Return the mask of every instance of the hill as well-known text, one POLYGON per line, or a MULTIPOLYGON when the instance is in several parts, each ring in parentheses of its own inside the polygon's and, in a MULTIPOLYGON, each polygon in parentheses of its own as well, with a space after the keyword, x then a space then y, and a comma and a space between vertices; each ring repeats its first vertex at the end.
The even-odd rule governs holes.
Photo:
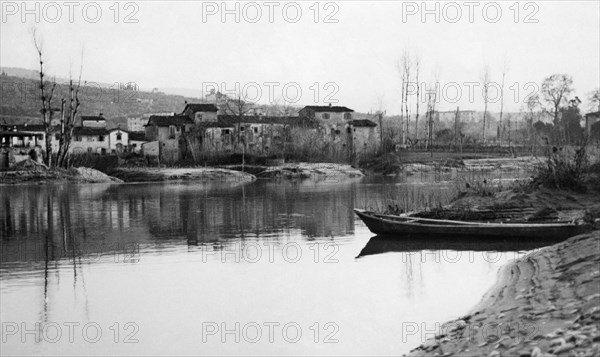
MULTIPOLYGON (((181 112, 186 102, 202 102, 197 98, 168 94, 158 91, 151 92, 128 89, 121 89, 114 87, 103 88, 96 84, 81 85, 80 96, 81 105, 78 112, 82 115, 97 115, 101 113, 108 118, 123 118, 150 113, 181 112)), ((39 117, 40 103, 38 90, 38 80, 31 78, 31 73, 22 72, 23 77, 4 74, 0 77, 0 116, 39 117)), ((61 81, 57 79, 57 84, 55 96, 56 100, 55 106, 60 108, 60 97, 68 97, 70 92, 65 80, 61 81)))

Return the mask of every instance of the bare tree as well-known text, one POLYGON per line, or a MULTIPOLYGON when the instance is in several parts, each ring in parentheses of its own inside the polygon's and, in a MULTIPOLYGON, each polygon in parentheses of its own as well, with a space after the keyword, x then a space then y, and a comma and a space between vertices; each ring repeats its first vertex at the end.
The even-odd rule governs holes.
POLYGON ((405 81, 404 86, 405 86, 404 93, 403 104, 404 102, 404 108, 405 128, 402 130, 405 132, 405 136, 403 138, 403 144, 406 144, 410 137, 409 130, 410 115, 409 112, 409 89, 411 82, 411 59, 409 51, 405 49, 402 60, 405 81))
POLYGON ((434 72, 434 84, 433 90, 428 90, 426 94, 427 98, 427 110, 426 114, 427 126, 427 134, 426 149, 432 147, 433 143, 434 121, 435 110, 435 106, 437 101, 437 95, 439 79, 439 74, 434 72))
POLYGON ((560 128, 559 116, 561 106, 567 103, 568 95, 573 92, 573 81, 572 77, 566 74, 554 74, 545 78, 542 84, 541 90, 543 98, 551 107, 553 115, 553 123, 555 130, 558 130, 558 135, 560 140, 564 139, 564 134, 560 128))
POLYGON ((418 142, 419 138, 418 133, 418 128, 419 110, 420 88, 419 78, 420 70, 420 65, 421 59, 419 55, 418 54, 415 58, 415 72, 416 94, 416 102, 415 125, 415 135, 414 133, 415 142, 418 142))
MULTIPOLYGON (((254 109, 254 104, 245 100, 239 92, 233 99, 229 98, 225 101, 224 108, 226 114, 235 117, 236 121, 236 127, 237 135, 236 146, 241 142, 241 124, 244 120, 245 116, 254 109)), ((245 140, 242 145, 245 150, 245 140)))
POLYGON ((52 133, 51 126, 52 119, 55 108, 52 108, 53 99, 56 87, 56 82, 54 81, 49 83, 44 80, 45 75, 43 57, 43 45, 42 40, 38 38, 36 31, 34 29, 32 35, 35 48, 38 54, 40 69, 39 71, 40 81, 39 85, 41 106, 40 112, 42 116, 42 121, 44 126, 45 136, 45 150, 46 154, 45 163, 48 167, 52 165, 52 152, 51 137, 52 133))
POLYGON ((498 131, 500 135, 499 140, 501 144, 502 142, 503 134, 504 130, 503 123, 503 113, 504 99, 504 95, 505 79, 507 71, 508 71, 506 58, 505 57, 503 64, 502 71, 501 90, 500 97, 501 95, 500 109, 499 120, 498 127, 499 125, 499 129, 498 131))
POLYGON ((535 116, 536 111, 540 106, 539 95, 536 93, 526 98, 525 101, 529 114, 528 113, 527 123, 528 129, 527 127, 528 139, 533 153, 535 149, 535 141, 533 135, 533 127, 535 116))
POLYGON ((588 99, 590 102, 589 107, 591 111, 598 110, 596 111, 600 112, 600 88, 596 88, 595 90, 591 91, 588 95, 588 99))
POLYGON ((459 135, 458 131, 458 127, 460 115, 460 110, 458 105, 455 113, 454 124, 454 143, 455 151, 457 150, 458 144, 459 135))
POLYGON ((65 116, 65 105, 66 101, 63 97, 61 100, 61 119, 59 141, 59 150, 57 156, 57 166, 65 166, 66 162, 65 162, 73 137, 73 132, 78 111, 81 103, 79 99, 79 93, 81 86, 81 81, 83 65, 83 53, 82 53, 78 80, 76 85, 71 77, 70 79, 69 84, 69 97, 68 114, 65 116))
POLYGON ((482 81, 483 89, 484 109, 483 118, 482 139, 484 146, 486 143, 486 127, 487 111, 489 99, 488 95, 489 91, 490 77, 490 73, 489 66, 486 65, 484 68, 481 79, 482 81))
POLYGON ((397 65, 397 68, 400 74, 401 82, 401 100, 400 117, 401 139, 400 139, 403 144, 405 142, 404 127, 404 114, 405 96, 405 92, 406 88, 405 84, 407 80, 406 78, 406 74, 404 70, 404 62, 405 56, 404 53, 397 65))

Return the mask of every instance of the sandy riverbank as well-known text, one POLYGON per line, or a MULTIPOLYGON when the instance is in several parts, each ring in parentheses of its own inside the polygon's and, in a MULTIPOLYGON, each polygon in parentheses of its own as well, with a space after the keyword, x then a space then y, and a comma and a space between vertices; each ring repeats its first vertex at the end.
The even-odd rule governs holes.
POLYGON ((117 178, 105 174, 99 171, 90 168, 82 167, 67 169, 49 169, 42 167, 19 170, 0 172, 0 184, 6 184, 10 185, 15 184, 48 183, 59 183, 63 182, 74 183, 122 183, 123 181, 117 178))
POLYGON ((538 250, 506 266, 500 271, 498 281, 473 311, 467 315, 443 325, 436 337, 426 341, 411 352, 409 356, 574 356, 600 356, 600 230, 573 237, 564 242, 538 250))
POLYGON ((365 176, 362 171, 347 164, 329 163, 287 163, 282 165, 272 166, 246 165, 243 167, 239 165, 224 166, 229 169, 242 170, 255 174, 259 178, 273 178, 296 179, 309 179, 307 178, 328 180, 332 179, 353 178, 365 176))
POLYGON ((241 182, 250 182, 256 179, 254 175, 240 171, 218 168, 205 168, 121 168, 110 171, 112 175, 126 182, 152 182, 175 181, 202 181, 241 182))

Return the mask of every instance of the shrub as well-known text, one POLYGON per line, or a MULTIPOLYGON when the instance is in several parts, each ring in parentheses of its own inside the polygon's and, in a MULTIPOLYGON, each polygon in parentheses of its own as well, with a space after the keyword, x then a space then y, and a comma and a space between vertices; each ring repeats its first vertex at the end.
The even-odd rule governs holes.
POLYGON ((588 172, 590 167, 585 144, 572 149, 566 148, 559 148, 553 147, 551 151, 547 154, 545 161, 537 165, 533 182, 550 188, 565 189, 569 189, 579 191, 585 190, 585 177, 588 172))

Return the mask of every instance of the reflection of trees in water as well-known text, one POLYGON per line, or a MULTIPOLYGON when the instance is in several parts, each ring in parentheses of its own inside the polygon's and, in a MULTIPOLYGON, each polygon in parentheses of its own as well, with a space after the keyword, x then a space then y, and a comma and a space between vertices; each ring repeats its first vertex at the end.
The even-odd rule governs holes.
POLYGON ((42 272, 43 278, 43 286, 41 308, 39 315, 40 324, 49 322, 49 312, 53 310, 50 305, 55 301, 51 295, 52 287, 58 288, 60 281, 58 272, 60 259, 65 257, 66 253, 70 252, 73 276, 73 291, 78 296, 80 281, 83 295, 85 314, 89 321, 89 313, 87 292, 83 273, 81 269, 80 258, 76 255, 78 243, 78 239, 71 229, 72 225, 70 203, 69 199, 62 199, 61 188, 52 188, 41 198, 46 201, 45 207, 41 207, 38 211, 38 222, 45 220, 45 226, 39 231, 42 242, 40 255, 36 255, 35 259, 43 259, 44 263, 42 272), (59 202, 55 203, 57 196, 59 202), (56 254, 59 249, 61 254, 56 254))
POLYGON ((51 250, 60 247, 53 256, 63 258, 95 252, 108 253, 129 243, 152 244, 163 241, 185 240, 191 245, 251 237, 255 239, 283 239, 293 232, 300 232, 304 238, 309 240, 321 237, 337 237, 352 234, 354 230, 354 207, 365 207, 368 202, 385 198, 393 190, 421 197, 421 194, 411 194, 412 191, 420 192, 426 189, 422 187, 399 186, 394 183, 367 185, 355 182, 327 184, 306 181, 297 183, 270 181, 259 181, 245 185, 214 187, 207 189, 203 185, 185 184, 90 185, 21 186, 1 191, 0 199, 2 243, 31 244, 41 255, 44 232, 48 229, 46 202, 47 194, 54 197, 52 221, 53 232, 51 250), (65 238, 70 235, 78 238, 78 244, 65 238))
POLYGON ((252 184, 206 190, 193 185, 153 184, 112 186, 105 185, 57 186, 22 186, 0 192, 1 209, 4 217, 1 222, 2 244, 17 244, 19 248, 2 255, 9 261, 22 261, 23 250, 36 257, 44 257, 46 232, 51 231, 48 247, 51 259, 70 258, 93 253, 107 253, 127 242, 146 243, 182 239, 194 244, 244 237, 262 238, 288 237, 291 231, 298 231, 308 239, 316 237, 334 237, 354 233, 354 218, 352 210, 358 185, 316 185, 264 182, 257 182, 252 184), (52 203, 48 208, 46 200, 51 195, 52 203), (77 242, 67 237, 78 237, 77 242))
POLYGON ((300 192, 298 187, 291 185, 271 185, 258 183, 230 190, 220 190, 191 192, 187 191, 178 192, 171 189, 155 194, 156 209, 147 211, 149 231, 158 238, 167 238, 175 236, 185 237, 190 244, 204 243, 233 238, 243 238, 248 235, 256 237, 284 234, 297 228, 306 237, 338 236, 352 233, 354 228, 353 205, 353 193, 350 186, 345 191, 313 192, 300 192))

